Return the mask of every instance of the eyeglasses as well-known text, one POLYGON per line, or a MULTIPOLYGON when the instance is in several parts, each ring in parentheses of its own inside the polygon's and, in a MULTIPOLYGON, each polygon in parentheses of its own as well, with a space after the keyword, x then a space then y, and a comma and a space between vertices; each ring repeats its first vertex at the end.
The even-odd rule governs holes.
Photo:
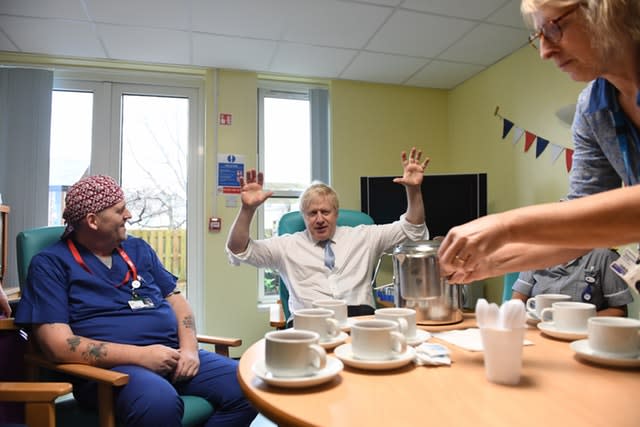
POLYGON ((535 49, 539 49, 540 38, 543 36, 546 40, 555 44, 561 41, 563 34, 559 22, 566 17, 577 10, 581 6, 578 3, 576 6, 555 19, 550 20, 543 24, 538 31, 531 33, 528 39, 530 45, 535 49))

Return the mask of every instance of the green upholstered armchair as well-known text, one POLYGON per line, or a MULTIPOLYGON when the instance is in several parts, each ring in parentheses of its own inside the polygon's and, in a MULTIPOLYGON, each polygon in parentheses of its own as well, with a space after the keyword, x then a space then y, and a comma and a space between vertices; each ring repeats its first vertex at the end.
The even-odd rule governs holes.
MULTIPOLYGON (((291 234, 305 229, 304 221, 300 211, 294 211, 284 214, 280 219, 278 225, 278 235, 291 234)), ((355 226, 363 224, 368 225, 374 224, 374 220, 367 214, 356 210, 338 209, 337 226, 355 226)), ((289 297, 289 293, 281 277, 280 281, 279 294, 285 321, 290 318, 290 312, 288 304, 289 297)))
MULTIPOLYGON (((115 387, 124 386, 128 381, 128 375, 110 370, 82 364, 66 363, 62 364, 49 361, 37 349, 35 344, 31 342, 25 358, 28 376, 32 379, 41 379, 40 369, 70 376, 91 380, 98 382, 98 398, 99 406, 97 412, 79 407, 71 393, 58 400, 56 407, 56 415, 60 425, 77 426, 99 425, 101 427, 112 427, 117 424, 113 410, 114 402, 113 392, 115 387)), ((51 226, 24 230, 17 235, 17 250, 18 272, 20 285, 25 284, 29 264, 33 256, 43 249, 55 243, 63 233, 64 227, 60 226, 51 226)), ((207 400, 199 397, 186 395, 181 397, 184 403, 183 426, 198 426, 208 419, 215 410, 207 400)), ((216 353, 229 356, 229 348, 242 345, 242 339, 207 336, 198 334, 198 342, 215 346, 216 353)))

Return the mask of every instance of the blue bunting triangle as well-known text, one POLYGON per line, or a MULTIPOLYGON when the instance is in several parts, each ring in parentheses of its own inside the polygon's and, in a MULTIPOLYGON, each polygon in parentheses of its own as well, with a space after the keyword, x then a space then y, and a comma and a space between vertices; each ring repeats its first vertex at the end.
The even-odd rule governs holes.
POLYGON ((538 158, 546 148, 549 143, 549 141, 538 136, 536 146, 536 158, 538 158))
POLYGON ((511 129, 513 127, 514 123, 508 120, 503 118, 503 131, 502 138, 504 139, 507 135, 511 129))

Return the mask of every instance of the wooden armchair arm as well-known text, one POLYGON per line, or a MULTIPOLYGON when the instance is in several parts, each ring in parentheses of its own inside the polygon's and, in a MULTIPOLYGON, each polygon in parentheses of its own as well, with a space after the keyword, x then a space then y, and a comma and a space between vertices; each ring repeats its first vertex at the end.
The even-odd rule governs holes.
POLYGON ((198 342, 201 343, 214 345, 215 352, 224 356, 229 357, 229 347, 237 347, 242 345, 242 340, 238 338, 232 338, 220 337, 198 334, 197 337, 198 342))
POLYGON ((128 383, 128 375, 123 373, 89 365, 72 363, 57 363, 47 360, 40 354, 35 354, 31 353, 25 355, 25 360, 28 365, 39 368, 43 368, 64 373, 85 379, 107 384, 110 386, 122 386, 128 383))
POLYGON ((26 425, 33 427, 55 427, 55 399, 60 396, 70 393, 72 389, 72 385, 68 383, 40 382, 2 382, 0 385, 0 401, 15 402, 25 402, 25 419, 26 425))
POLYGON ((97 382, 98 394, 98 405, 99 423, 100 427, 115 427, 114 397, 114 387, 126 385, 129 378, 127 374, 88 365, 69 363, 58 363, 52 362, 44 358, 41 354, 30 353, 25 355, 25 361, 28 367, 29 374, 31 378, 37 378, 37 368, 44 368, 72 375, 97 382))
POLYGON ((0 382, 0 401, 15 402, 52 402, 58 397, 66 394, 72 392, 72 384, 63 382, 0 382))
POLYGON ((3 318, 1 319, 0 320, 0 330, 14 330, 18 329, 14 322, 14 318, 3 318))

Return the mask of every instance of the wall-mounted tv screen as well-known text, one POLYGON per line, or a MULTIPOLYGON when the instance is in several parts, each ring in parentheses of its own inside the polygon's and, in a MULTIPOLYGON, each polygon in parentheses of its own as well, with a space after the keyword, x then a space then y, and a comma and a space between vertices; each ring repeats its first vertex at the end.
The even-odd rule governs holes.
MULTIPOLYGON (((422 184, 422 192, 426 215, 426 223, 430 232, 430 237, 443 236, 453 227, 467 222, 487 214, 487 173, 482 173, 468 174, 453 174, 425 175, 422 184)), ((371 216, 377 224, 390 223, 397 220, 406 210, 407 203, 405 190, 403 186, 393 182, 394 176, 370 176, 361 178, 361 210, 371 216)))

